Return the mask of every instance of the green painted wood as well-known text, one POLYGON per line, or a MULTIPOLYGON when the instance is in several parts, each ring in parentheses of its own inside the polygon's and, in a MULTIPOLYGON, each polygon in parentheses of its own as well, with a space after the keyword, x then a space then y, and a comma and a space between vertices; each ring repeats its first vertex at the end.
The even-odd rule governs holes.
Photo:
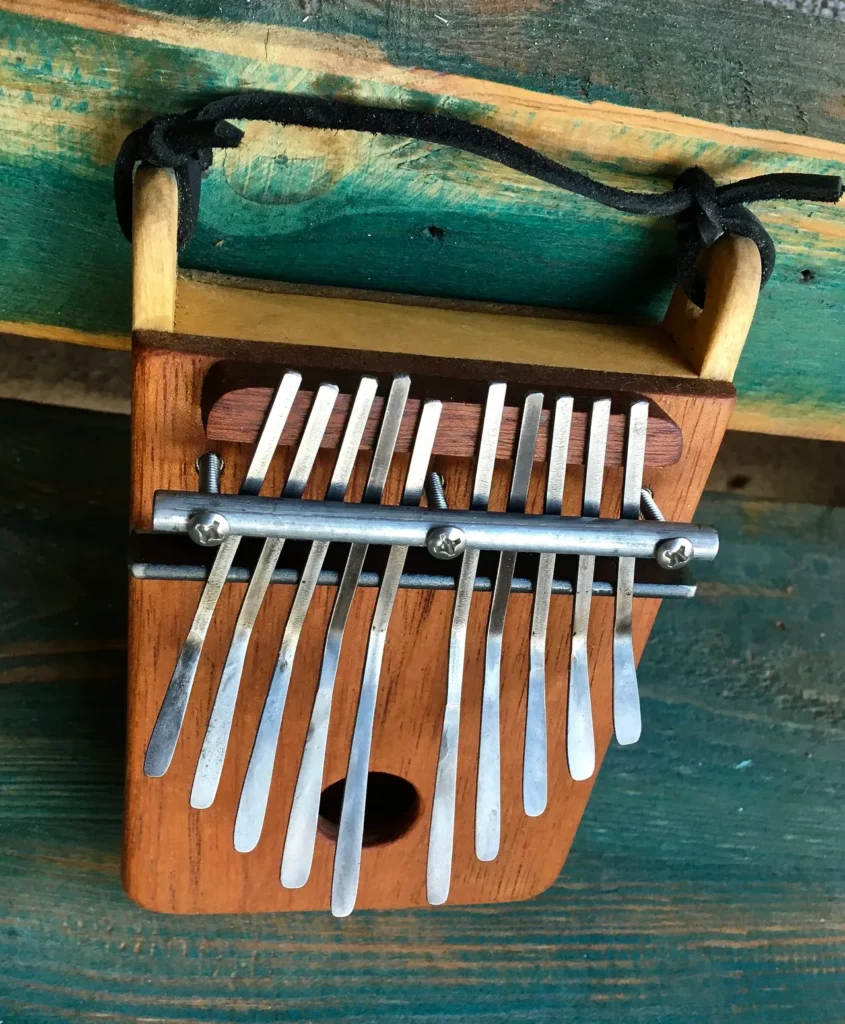
POLYGON ((591 0, 576 4, 560 0, 540 4, 506 0, 490 5, 469 0, 440 7, 415 0, 354 0, 339 5, 292 0, 128 0, 138 9, 201 19, 224 19, 364 38, 378 44, 392 64, 462 74, 553 94, 679 113, 721 123, 738 124, 844 140, 841 55, 845 40, 845 20, 809 16, 777 4, 708 0, 690 6, 653 0, 591 0))
MULTIPOLYGON (((2 645, 29 635, 46 645, 29 663, 28 681, 0 685, 0 1019, 17 1024, 104 1020, 263 1024, 280 1021, 385 1021, 478 1024, 585 1022, 834 1022, 845 1001, 845 828, 841 812, 845 796, 845 636, 845 510, 706 495, 698 516, 722 531, 719 561, 702 570, 704 596, 693 603, 664 605, 641 667, 645 731, 640 745, 624 750, 612 746, 563 874, 545 895, 520 905, 414 912, 358 913, 342 923, 322 914, 192 918, 146 914, 123 897, 118 877, 125 707, 122 670, 65 678, 61 650, 49 650, 49 636, 67 637, 76 621, 93 641, 95 612, 124 600, 123 582, 108 569, 127 517, 121 469, 129 425, 123 418, 0 403, 0 520, 6 549, 34 553, 39 537, 53 554, 49 575, 25 562, 0 575, 3 608, 14 607, 18 622, 0 621, 2 645), (95 483, 88 511, 99 515, 100 530, 82 530, 79 544, 54 544, 61 489, 70 492, 68 522, 84 525, 85 485, 95 483), (79 595, 59 611, 41 612, 57 590, 79 595), (88 467, 95 439, 109 437, 115 446, 88 467), (87 562, 103 570, 104 597, 87 562), (115 481, 96 486, 97 472, 115 481)), ((117 618, 102 612, 102 639, 114 640, 117 618)))
MULTIPOLYGON (((205 185, 200 231, 182 261, 186 267, 287 280, 567 307, 610 314, 660 316, 672 285, 672 225, 620 215, 539 184, 497 174, 485 161, 405 140, 337 137, 331 149, 289 159, 278 152, 282 136, 253 127, 251 147, 218 159, 205 185)), ((185 29, 182 46, 119 34, 121 8, 114 6, 115 32, 94 31, 0 10, 0 252, 0 319, 120 335, 129 325, 129 248, 118 233, 111 205, 111 162, 124 134, 156 113, 184 109, 212 95, 253 86, 439 107, 472 119, 491 113, 492 105, 220 52, 185 29)), ((548 91, 697 114, 723 121, 843 138, 841 51, 845 25, 751 3, 713 0, 671 12, 656 0, 624 3, 611 19, 606 4, 533 6, 516 15, 508 4, 483 17, 467 5, 449 35, 426 5, 333 5, 304 21, 299 6, 282 2, 177 5, 158 0, 134 6, 195 16, 212 33, 226 16, 296 26, 337 33, 337 46, 367 45, 400 68, 414 64, 548 91)), ((776 203, 759 208, 779 247, 779 265, 763 297, 736 380, 741 397, 796 418, 834 419, 845 400, 845 264, 842 258, 842 210, 818 209, 800 232, 776 203)), ((583 154, 578 168, 636 187, 667 187, 678 167, 646 180, 634 156, 598 168, 583 154)), ((730 165, 754 173, 764 155, 751 143, 731 149, 730 165)), ((839 163, 784 157, 777 169, 842 173, 839 163)), ((708 149, 692 138, 681 162, 700 160, 708 149)))

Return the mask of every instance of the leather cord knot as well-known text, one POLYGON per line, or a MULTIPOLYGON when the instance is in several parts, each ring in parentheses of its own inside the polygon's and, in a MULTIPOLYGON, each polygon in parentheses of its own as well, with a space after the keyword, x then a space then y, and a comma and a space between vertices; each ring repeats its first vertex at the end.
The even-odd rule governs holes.
MULTIPOLYGON (((689 299, 699 307, 704 307, 705 281, 697 271, 697 263, 702 250, 710 247, 726 233, 749 238, 757 245, 761 260, 761 288, 767 283, 774 268, 776 252, 773 240, 757 217, 740 202, 735 202, 733 189, 746 183, 741 182, 719 188, 712 177, 700 167, 687 168, 676 180, 674 190, 688 195, 689 206, 676 216, 677 246, 677 272, 678 280, 689 299)), ((752 191, 750 200, 757 198, 752 191)), ((765 176, 770 180, 778 176, 765 176)))
POLYGON ((675 181, 674 188, 684 190, 690 195, 691 206, 679 217, 694 219, 703 247, 708 247, 715 243, 725 232, 725 225, 719 204, 716 182, 707 172, 698 167, 692 167, 685 170, 675 181))
POLYGON ((194 233, 198 218, 202 176, 212 163, 214 149, 237 147, 244 134, 226 118, 261 120, 281 124, 333 130, 349 130, 413 138, 470 152, 620 211, 640 215, 677 217, 677 279, 691 301, 703 308, 705 285, 695 268, 701 252, 727 233, 750 238, 760 250, 762 272, 761 287, 769 280, 775 263, 775 245, 765 228, 745 203, 770 200, 806 200, 835 203, 843 196, 843 183, 840 176, 774 172, 717 186, 706 170, 690 167, 677 178, 673 190, 659 193, 631 192, 599 182, 489 128, 448 115, 420 110, 361 106, 344 101, 281 93, 246 92, 225 96, 186 113, 156 117, 126 137, 114 166, 114 194, 118 220, 125 236, 131 240, 133 175, 138 162, 175 170, 179 197, 178 246, 184 249, 194 233))
POLYGON ((160 115, 128 135, 122 145, 115 163, 114 174, 114 193, 119 224, 125 236, 131 241, 132 224, 132 185, 135 166, 139 164, 172 169, 176 177, 179 200, 178 246, 181 250, 189 243, 195 231, 198 218, 202 176, 212 166, 214 149, 238 147, 244 132, 224 120, 200 120, 190 112, 186 114, 160 115))

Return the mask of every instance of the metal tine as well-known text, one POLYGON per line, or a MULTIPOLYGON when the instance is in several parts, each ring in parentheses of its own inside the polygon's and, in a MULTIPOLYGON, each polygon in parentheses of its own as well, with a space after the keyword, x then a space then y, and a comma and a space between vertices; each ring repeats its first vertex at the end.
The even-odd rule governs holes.
MULTIPOLYGON (((184 720, 201 653, 215 609, 233 563, 241 537, 229 535, 219 547, 200 598, 191 627, 178 657, 146 751, 144 773, 151 777, 159 777, 165 774, 171 763, 184 720)), ((301 374, 292 371, 285 373, 271 403, 254 452, 240 489, 241 495, 257 495, 260 491, 301 383, 301 374)))
MULTIPOLYGON (((464 554, 456 590, 450 634, 445 707, 433 799, 427 866, 427 895, 430 905, 441 905, 447 900, 450 888, 454 840, 460 713, 468 622, 480 552, 474 548, 464 554)), ((489 386, 482 426, 470 509, 484 512, 488 507, 506 393, 506 383, 495 383, 489 386)))
MULTIPOLYGON (((230 672, 224 669, 216 695, 196 770, 191 796, 191 805, 196 808, 208 808, 216 797, 232 725, 241 676, 236 664, 230 672)), ((288 617, 276 667, 259 728, 259 737, 266 733, 265 717, 273 713, 267 709, 275 706, 279 688, 283 688, 279 710, 279 723, 286 693, 286 688, 304 618, 307 612, 329 544, 315 541, 312 547, 288 617), (287 677, 278 678, 286 668, 287 677)), ((371 377, 363 377, 353 403, 326 496, 326 500, 343 500, 377 389, 377 381, 371 377)), ((275 753, 275 740, 270 751, 268 785, 275 753)), ((256 750, 260 742, 256 738, 256 750)))
MULTIPOLYGON (((271 578, 285 543, 284 538, 273 537, 265 540, 249 582, 228 648, 212 711, 212 738, 221 728, 229 706, 234 709, 240 686, 253 629, 271 578)), ((338 388, 336 384, 321 384, 316 393, 282 494, 282 498, 301 498, 315 461, 337 398, 338 388)), ((208 807, 215 796, 205 801, 209 795, 204 785, 197 794, 198 804, 192 801, 193 807, 208 807)), ((221 771, 225 744, 222 744, 217 772, 221 771)))
MULTIPOLYGON (((526 815, 534 817, 543 813, 547 805, 546 651, 548 620, 556 556, 551 553, 540 554, 535 587, 531 628, 523 771, 523 804, 526 815)), ((555 403, 553 424, 549 434, 547 483, 545 501, 545 515, 561 515, 574 402, 572 396, 559 396, 555 403)))
MULTIPOLYGON (((588 631, 595 562, 595 555, 579 556, 572 622, 567 724, 567 758, 571 777, 578 782, 591 777, 595 769, 595 750, 588 662, 588 631)), ((599 518, 611 405, 610 398, 593 401, 588 441, 582 509, 583 518, 599 518)))
MULTIPOLYGON (((212 714, 216 730, 228 704, 236 700, 247 652, 256 620, 285 541, 281 538, 268 538, 264 543, 239 611, 218 687, 218 695, 223 692, 218 712, 217 699, 212 714)), ((315 461, 338 394, 338 387, 333 384, 323 384, 318 389, 313 401, 305 427, 282 493, 284 498, 301 498, 315 461)), ((208 806, 207 802, 193 806, 208 806)))
MULTIPOLYGON (((475 850, 477 858, 482 861, 491 861, 498 855, 500 842, 501 797, 500 716, 500 684, 503 635, 517 552, 504 551, 500 555, 489 613, 486 645, 476 797, 475 850)), ((525 512, 544 395, 540 391, 525 397, 508 504, 508 512, 525 512)))
MULTIPOLYGON (((633 744, 639 739, 641 732, 641 717, 632 632, 634 576, 636 560, 632 558, 620 558, 618 562, 613 648, 613 711, 615 735, 619 745, 633 744)), ((621 515, 622 519, 639 519, 649 411, 649 403, 643 399, 632 403, 629 412, 621 515)))
MULTIPOLYGON (((285 704, 296 652, 303 626, 329 546, 328 542, 313 542, 289 613, 255 738, 239 802, 235 825, 234 846, 240 852, 249 852, 257 845, 263 829, 285 704)), ((345 495, 377 388, 377 380, 363 377, 351 412, 327 494, 327 500, 340 501, 345 495)))
MULTIPOLYGON (((334 687, 346 624, 368 548, 365 543, 351 546, 337 592, 327 632, 318 684, 295 789, 281 866, 281 882, 286 888, 298 888, 306 885, 312 867, 334 687)), ((411 382, 409 376, 401 375, 393 380, 387 400, 362 502, 373 504, 381 501, 406 406, 411 382)))
MULTIPOLYGON (((337 917, 347 917, 354 907, 359 881, 371 744, 378 688, 388 628, 399 583, 408 550, 407 546, 392 546, 390 551, 378 595, 369 635, 355 724, 352 739, 336 846, 331 901, 332 914, 337 917)), ((418 505, 422 495, 442 408, 441 401, 429 400, 424 403, 418 425, 401 504, 418 505)))

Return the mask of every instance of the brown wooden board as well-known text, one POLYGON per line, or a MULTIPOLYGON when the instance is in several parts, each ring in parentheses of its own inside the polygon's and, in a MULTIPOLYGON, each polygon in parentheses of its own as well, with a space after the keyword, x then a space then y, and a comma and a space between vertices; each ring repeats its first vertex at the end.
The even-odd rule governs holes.
MULTIPOLYGON (((255 444, 275 390, 270 386, 243 388, 226 392, 212 406, 206 424, 209 440, 255 444)), ((473 458, 480 437, 483 412, 483 403, 446 401, 443 405, 434 451, 434 455, 473 458)), ((682 434, 676 424, 656 411, 649 418, 645 465, 665 466, 678 462, 682 449, 682 434)), ((521 406, 509 404, 504 407, 496 457, 505 460, 515 456, 521 413, 521 406)), ((292 446, 301 436, 314 392, 302 387, 297 396, 280 440, 280 446, 292 446)), ((577 465, 585 463, 589 413, 588 407, 573 410, 567 463, 577 465)), ((623 410, 611 413, 607 442, 606 465, 622 465, 625 445, 626 415, 623 410)), ((325 448, 338 448, 352 400, 352 394, 339 394, 321 445, 325 448)), ((408 399, 397 440, 395 452, 410 452, 422 399, 408 399)), ((366 450, 374 448, 385 399, 378 397, 375 401, 359 447, 366 450)), ((542 462, 547 459, 551 411, 545 408, 541 414, 533 461, 542 462)), ((272 377, 278 382, 278 368, 271 368, 272 377)))
MULTIPOLYGON (((245 586, 231 583, 222 598, 202 657, 184 727, 171 768, 161 779, 145 778, 142 768, 144 753, 168 680, 196 607, 202 585, 133 579, 130 584, 129 693, 124 879, 128 893, 146 908, 176 912, 229 912, 328 908, 335 842, 323 831, 319 834, 311 878, 305 888, 287 891, 279 883, 281 852, 334 590, 319 588, 306 621, 288 696, 264 835, 253 853, 239 854, 233 848, 233 826, 239 791, 294 588, 270 587, 254 633, 217 801, 202 812, 189 807, 191 782, 216 685, 245 586)), ((540 818, 525 818, 521 801, 521 773, 531 597, 512 595, 506 626, 502 678, 502 845, 496 861, 479 863, 472 848, 481 684, 489 594, 476 594, 471 615, 465 676, 451 904, 525 899, 543 890, 557 877, 588 799, 592 782, 573 783, 567 771, 564 744, 571 598, 553 598, 548 645, 549 808, 540 818)), ((371 770, 399 775, 414 784, 420 799, 418 816, 408 830, 393 842, 364 848, 357 907, 424 906, 428 828, 444 698, 452 593, 400 590, 390 627, 376 715, 371 770)), ((167 347, 155 346, 155 334, 136 336, 133 403, 132 527, 148 530, 154 490, 196 488, 195 457, 208 446, 201 413, 202 384, 217 355, 203 354, 198 338, 184 340, 189 352, 179 351, 180 337, 170 335, 167 347)), ((685 521, 693 515, 733 404, 731 386, 688 380, 642 388, 632 381, 633 392, 649 397, 683 432, 683 452, 677 465, 647 469, 646 478, 668 518, 685 521)), ((374 593, 361 590, 355 598, 335 691, 324 786, 344 778, 374 593)), ((598 760, 604 755, 612 732, 610 674, 613 603, 596 598, 591 618, 590 653, 598 760)), ((471 459, 440 459, 457 506, 467 505, 472 471, 471 459)), ((235 491, 251 451, 248 446, 221 441, 219 449, 227 463, 222 490, 235 491)), ((659 603, 641 600, 635 606, 635 649, 640 656, 659 603)), ((622 470, 607 468, 602 515, 619 515, 622 470)), ((578 514, 583 471, 573 466, 568 475, 564 512, 578 514)), ((280 447, 263 493, 279 492, 292 450, 280 447)), ((306 496, 320 497, 331 469, 332 453, 322 452, 306 496)), ((490 508, 504 508, 511 466, 503 461, 497 469, 490 508)), ((399 455, 389 478, 386 500, 397 501, 407 457, 399 455)), ((538 464, 532 480, 529 510, 540 510, 544 474, 538 464)), ((619 391, 619 376, 593 374, 592 388, 619 391)), ((353 498, 361 493, 368 458, 362 454, 355 472, 353 498)), ((549 391, 567 386, 567 372, 558 369, 548 381, 549 391)), ((320 350, 328 368, 332 352, 320 350)), ((304 363, 315 352, 302 349, 304 363)), ((583 373, 572 384, 584 387, 583 373)))

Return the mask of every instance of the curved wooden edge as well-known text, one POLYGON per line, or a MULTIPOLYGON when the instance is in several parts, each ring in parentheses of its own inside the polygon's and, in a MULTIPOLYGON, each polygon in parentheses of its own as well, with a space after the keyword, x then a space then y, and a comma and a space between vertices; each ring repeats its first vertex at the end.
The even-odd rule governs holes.
POLYGON ((133 195, 132 325, 134 330, 150 330, 173 331, 176 303, 178 195, 174 173, 170 170, 140 167, 135 176, 133 195))
MULTIPOLYGON (((345 299, 268 290, 224 280, 217 283, 177 280, 178 193, 173 171, 141 167, 136 173, 133 208, 133 330, 173 331, 178 324, 180 332, 243 337, 251 340, 319 343, 346 348, 376 349, 383 333, 393 339, 390 345, 428 352, 438 339, 451 351, 457 336, 472 349, 470 358, 490 358, 489 348, 513 348, 513 320, 500 306, 494 314, 461 308, 458 302, 448 311, 403 304, 399 310, 405 330, 399 330, 391 306, 365 297, 345 299), (304 337, 290 337, 291 315, 304 337), (476 325, 482 337, 474 339, 470 325, 476 325), (321 323, 317 338, 309 337, 321 323)), ((726 235, 703 258, 708 298, 702 311, 677 287, 662 325, 599 324, 593 321, 536 319, 520 309, 524 345, 536 348, 534 361, 547 362, 549 345, 556 350, 556 363, 591 369, 619 369, 670 376, 696 375, 705 380, 732 381, 753 317, 760 288, 760 258, 756 245, 747 239, 726 235)))
POLYGON ((759 251, 751 239, 725 235, 703 258, 707 284, 707 296, 703 310, 692 303, 679 286, 675 290, 663 322, 664 328, 702 379, 732 381, 754 316, 761 284, 761 265, 759 251))

